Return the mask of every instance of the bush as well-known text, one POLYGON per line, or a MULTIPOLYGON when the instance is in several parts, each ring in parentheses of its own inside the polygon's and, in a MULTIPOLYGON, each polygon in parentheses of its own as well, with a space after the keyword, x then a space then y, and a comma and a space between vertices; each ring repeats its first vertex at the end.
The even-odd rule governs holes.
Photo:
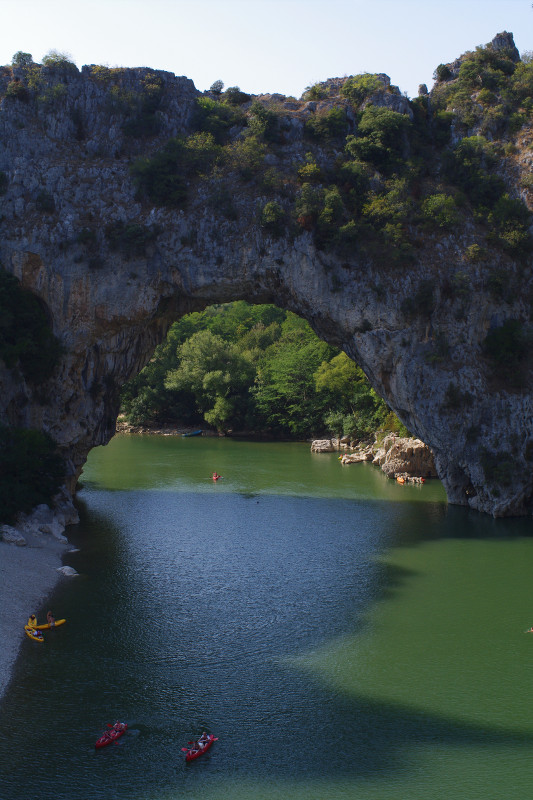
POLYGON ((254 101, 250 109, 250 116, 248 120, 248 126, 252 135, 265 142, 270 143, 279 143, 281 139, 280 121, 278 115, 272 110, 265 107, 258 101, 254 101))
POLYGON ((236 171, 243 180, 250 181, 261 172, 264 167, 264 160, 266 152, 266 145, 255 136, 246 136, 227 146, 224 151, 224 159, 229 168, 236 171))
POLYGON ((23 67, 27 67, 33 65, 33 58, 31 54, 22 51, 18 51, 13 55, 12 62, 13 66, 23 67))
POLYGON ((503 194, 497 201, 488 217, 488 222, 493 227, 490 237, 502 246, 504 250, 515 256, 525 255, 531 248, 531 238, 529 232, 529 227, 531 220, 531 215, 528 209, 521 200, 510 198, 508 194, 503 194))
POLYGON ((196 107, 193 116, 193 125, 196 130, 212 134, 216 143, 220 145, 225 144, 229 137, 229 132, 231 128, 237 125, 243 126, 245 123, 245 118, 242 112, 236 109, 231 106, 212 99, 208 97, 202 97, 197 99, 196 107))
POLYGON ((384 85, 379 79, 376 74, 364 73, 347 79, 341 88, 340 94, 348 99, 353 101, 357 104, 361 103, 372 94, 380 90, 384 90, 384 85))
POLYGON ((318 101, 327 97, 329 93, 327 87, 320 83, 316 83, 308 87, 307 86, 302 95, 302 100, 307 101, 318 101))
POLYGON ((424 200, 422 204, 422 212, 425 219, 428 223, 439 228, 448 230, 454 227, 459 221, 459 217, 453 197, 442 193, 431 195, 424 200))
POLYGON ((35 430, 0 426, 0 523, 12 523, 19 512, 29 513, 35 506, 43 503, 50 504, 53 497, 60 489, 66 470, 64 461, 57 452, 55 443, 48 434, 35 430))
POLYGON ((478 263, 486 258, 487 254, 485 249, 478 244, 474 243, 466 248, 464 256, 465 260, 471 263, 478 263))
POLYGON ((433 75, 434 81, 440 82, 447 81, 452 78, 452 73, 448 66, 444 64, 440 64, 436 69, 433 75))
POLYGON ((451 154, 444 160, 444 169, 446 177, 465 192, 476 207, 492 208, 504 191, 505 186, 503 180, 498 176, 491 173, 496 163, 496 154, 493 146, 482 136, 473 136, 462 139, 451 154))
POLYGON ((327 141, 328 139, 340 137, 345 135, 347 130, 347 119, 345 110, 339 107, 335 107, 328 111, 312 115, 305 123, 305 132, 311 138, 318 141, 327 141))
POLYGON ((400 165, 406 141, 405 136, 411 125, 410 119, 405 115, 383 107, 367 106, 362 115, 358 128, 358 136, 348 136, 346 142, 346 151, 354 158, 369 162, 387 174, 400 165))
POLYGON ((303 183, 299 196, 296 199, 295 208, 297 219, 300 226, 307 230, 311 230, 314 227, 322 206, 324 192, 323 189, 316 188, 309 183, 303 183))
POLYGON ((491 90, 485 88, 480 91, 477 96, 477 101, 485 105, 492 105, 496 103, 498 98, 491 90))
POLYGON ((328 243, 333 242, 343 221, 345 220, 345 208, 339 190, 337 186, 331 186, 323 193, 323 206, 317 221, 317 245, 322 246, 328 243))
POLYGON ((251 99, 251 95, 241 91, 239 87, 235 86, 236 87, 230 87, 225 91, 224 96, 224 101, 231 105, 237 106, 243 104, 247 102, 251 99))
POLYGON ((275 201, 269 201, 263 208, 261 214, 261 227, 262 227, 273 234, 279 236, 282 232, 286 215, 282 207, 275 201))
POLYGON ((304 182, 318 182, 321 177, 321 171, 316 162, 312 153, 306 153, 306 162, 298 168, 298 177, 304 182))
POLYGON ((15 99, 25 103, 29 101, 29 94, 28 90, 24 84, 17 78, 7 84, 6 93, 5 95, 7 99, 15 99))
POLYGON ((339 168, 339 174, 338 181, 343 189, 347 206, 354 212, 360 212, 367 200, 370 187, 370 171, 367 165, 360 161, 354 160, 350 160, 342 163, 339 168))
POLYGON ((50 68, 62 68, 72 72, 79 72, 75 64, 71 59, 70 53, 62 53, 54 49, 52 49, 43 57, 42 62, 43 65, 50 68))

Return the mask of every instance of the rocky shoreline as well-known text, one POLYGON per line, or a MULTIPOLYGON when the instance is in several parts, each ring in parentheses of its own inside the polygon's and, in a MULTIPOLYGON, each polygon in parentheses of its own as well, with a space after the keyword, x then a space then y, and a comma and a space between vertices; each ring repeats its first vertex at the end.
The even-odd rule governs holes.
POLYGON ((413 437, 400 437, 394 434, 390 434, 381 440, 376 440, 372 443, 352 443, 348 437, 337 439, 313 440, 310 451, 318 453, 327 452, 344 451, 340 460, 343 465, 355 463, 370 462, 380 467, 386 476, 399 481, 417 482, 427 478, 438 477, 432 452, 421 440, 413 437))
POLYGON ((72 550, 65 535, 66 526, 79 522, 78 514, 70 498, 63 494, 55 498, 56 504, 53 512, 47 505, 40 505, 29 514, 20 515, 15 525, 0 525, 0 604, 2 611, 0 618, 0 697, 5 693, 10 680, 13 666, 17 658, 24 635, 24 625, 31 613, 36 613, 62 577, 70 577, 78 574, 72 567, 63 565, 63 556, 72 550))

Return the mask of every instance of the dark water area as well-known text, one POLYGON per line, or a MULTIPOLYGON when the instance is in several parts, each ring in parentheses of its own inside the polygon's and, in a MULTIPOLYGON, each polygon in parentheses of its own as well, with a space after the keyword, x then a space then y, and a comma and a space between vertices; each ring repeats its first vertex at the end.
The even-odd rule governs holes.
POLYGON ((334 454, 312 455, 307 445, 172 437, 120 436, 90 455, 79 496, 80 521, 68 538, 80 550, 67 558, 80 577, 62 582, 46 602, 67 624, 47 634, 44 646, 23 640, 12 682, 0 706, 0 800, 184 800, 304 798, 308 800, 527 799, 531 793, 533 635, 524 634, 533 622, 531 520, 496 520, 447 505, 440 483, 401 487, 369 464, 342 467, 334 454), (204 756, 186 765, 180 748, 205 729, 220 738, 204 756), (117 744, 96 752, 93 745, 107 723, 126 719, 130 728, 117 744), (209 477, 215 469, 224 476, 216 485, 209 477))

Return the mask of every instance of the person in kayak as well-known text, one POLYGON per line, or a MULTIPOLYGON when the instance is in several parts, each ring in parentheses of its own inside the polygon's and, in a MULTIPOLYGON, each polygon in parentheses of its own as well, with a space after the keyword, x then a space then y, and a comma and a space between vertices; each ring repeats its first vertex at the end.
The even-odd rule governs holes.
POLYGON ((118 721, 116 721, 113 726, 113 729, 117 731, 120 731, 124 729, 125 725, 126 724, 118 721))
POLYGON ((29 617, 27 625, 31 628, 36 628, 37 624, 37 620, 36 616, 33 614, 29 617))
POLYGON ((203 747, 203 746, 209 739, 209 735, 204 731, 200 737, 199 736, 198 744, 203 747))
POLYGON ((55 625, 55 619, 50 610, 47 613, 47 623, 51 626, 49 627, 54 627, 55 625))
POLYGON ((213 480, 215 480, 215 481, 222 477, 221 475, 220 475, 215 471, 212 476, 213 480))

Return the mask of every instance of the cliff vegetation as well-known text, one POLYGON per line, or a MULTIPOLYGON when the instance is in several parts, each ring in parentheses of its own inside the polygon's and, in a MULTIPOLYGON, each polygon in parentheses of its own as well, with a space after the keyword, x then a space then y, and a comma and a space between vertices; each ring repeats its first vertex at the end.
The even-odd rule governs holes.
POLYGON ((410 100, 382 73, 329 79, 309 86, 300 98, 271 94, 253 96, 216 80, 208 92, 198 92, 189 79, 149 68, 125 69, 86 64, 80 71, 65 54, 50 52, 39 65, 24 51, 0 70, 0 259, 6 270, 0 342, 0 425, 44 431, 54 439, 65 462, 65 485, 71 493, 89 450, 113 436, 122 387, 145 366, 159 373, 157 386, 149 387, 145 375, 122 395, 129 414, 159 415, 190 401, 196 414, 216 427, 259 425, 289 436, 324 426, 355 426, 361 397, 381 424, 390 407, 404 426, 430 446, 450 501, 498 515, 529 513, 533 507, 533 372, 532 119, 533 65, 530 54, 518 54, 511 33, 502 32, 490 42, 436 68, 434 86, 410 100), (191 313, 241 300, 283 309, 283 317, 253 319, 229 337, 221 328, 224 313, 205 316, 206 330, 178 328, 150 363, 172 324, 191 313), (14 310, 24 319, 29 297, 38 304, 18 330, 14 310), (340 351, 362 368, 378 401, 340 351), (308 329, 287 312, 304 319, 321 341, 312 340, 308 329), (300 352, 306 380, 296 377, 300 352), (290 395, 291 383, 300 386, 299 396, 290 395), (219 361, 201 360, 212 350, 219 361), (351 381, 353 389, 331 391, 351 381))

